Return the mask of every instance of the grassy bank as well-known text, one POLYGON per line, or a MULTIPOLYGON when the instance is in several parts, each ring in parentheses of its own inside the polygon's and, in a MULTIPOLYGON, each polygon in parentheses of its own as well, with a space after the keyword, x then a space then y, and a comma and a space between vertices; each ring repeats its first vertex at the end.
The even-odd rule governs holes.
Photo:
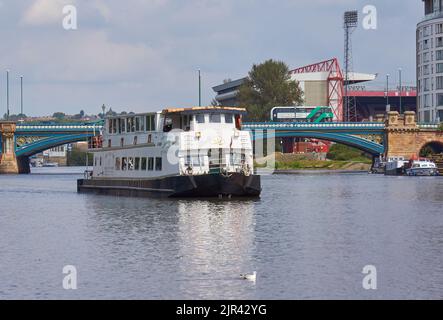
MULTIPOLYGON (((358 171, 362 170, 366 171, 370 169, 372 163, 372 159, 364 153, 354 148, 336 144, 332 146, 326 160, 318 160, 315 154, 283 154, 278 152, 273 155, 275 158, 275 169, 278 170, 351 170, 358 171)), ((257 162, 256 167, 266 167, 266 161, 268 161, 273 157, 269 156, 257 162)))
POLYGON ((298 161, 286 162, 281 162, 277 161, 275 167, 278 170, 362 170, 366 171, 370 169, 371 163, 360 162, 348 161, 334 161, 336 160, 329 161, 325 161, 302 160, 298 161))

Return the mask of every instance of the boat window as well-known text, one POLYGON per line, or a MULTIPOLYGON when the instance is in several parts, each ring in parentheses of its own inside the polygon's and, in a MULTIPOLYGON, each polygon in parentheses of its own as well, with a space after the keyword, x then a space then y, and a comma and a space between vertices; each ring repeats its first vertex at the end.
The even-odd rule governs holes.
POLYGON ((125 171, 128 169, 128 164, 127 159, 128 158, 124 157, 122 159, 122 170, 125 171))
POLYGON ((149 115, 147 116, 146 117, 146 131, 155 131, 155 115, 149 115))
POLYGON ((135 170, 139 170, 140 168, 140 159, 141 158, 137 157, 136 156, 134 164, 134 168, 135 170))
POLYGON ((156 157, 155 162, 155 170, 157 171, 161 171, 162 169, 162 158, 160 157, 156 157))
POLYGON ((144 117, 140 117, 140 131, 145 131, 145 119, 144 117))
POLYGON ((113 134, 117 133, 117 119, 113 119, 112 122, 112 132, 113 134))
POLYGON ((110 139, 108 139, 108 148, 111 148, 112 144, 112 140, 110 139))
POLYGON ((121 170, 121 162, 119 157, 118 156, 115 160, 115 170, 121 170))
POLYGON ((203 114, 197 114, 196 116, 195 114, 195 119, 197 123, 201 123, 199 124, 205 123, 205 115, 203 114))
POLYGON ((138 136, 134 136, 133 143, 133 145, 137 145, 138 138, 136 137, 138 136))
POLYGON ((142 159, 141 157, 141 170, 146 171, 147 167, 147 158, 143 157, 142 159))
POLYGON ((221 123, 221 114, 210 114, 210 123, 221 123))
POLYGON ((138 131, 136 132, 140 131, 140 119, 141 118, 137 117, 135 119, 135 131, 138 131))
POLYGON ((121 132, 124 133, 126 132, 126 119, 124 118, 122 119, 121 120, 121 132))
POLYGON ((173 120, 170 118, 165 118, 163 130, 165 132, 170 132, 172 130, 173 126, 173 120))
POLYGON ((225 123, 233 123, 233 115, 231 114, 226 114, 224 115, 225 121, 225 123))
POLYGON ((112 131, 112 119, 109 119, 108 122, 108 133, 110 133, 111 135, 112 131))
POLYGON ((130 171, 134 170, 134 158, 130 157, 128 159, 128 170, 132 170, 130 171))
POLYGON ((149 157, 148 160, 148 171, 153 171, 154 167, 154 159, 151 157, 149 157))

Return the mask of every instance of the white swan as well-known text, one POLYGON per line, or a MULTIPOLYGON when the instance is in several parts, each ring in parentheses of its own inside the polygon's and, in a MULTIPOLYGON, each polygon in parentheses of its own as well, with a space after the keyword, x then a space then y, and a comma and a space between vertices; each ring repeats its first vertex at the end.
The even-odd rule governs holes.
POLYGON ((254 270, 253 274, 241 274, 240 277, 245 280, 253 281, 255 282, 256 280, 257 272, 255 271, 254 270))

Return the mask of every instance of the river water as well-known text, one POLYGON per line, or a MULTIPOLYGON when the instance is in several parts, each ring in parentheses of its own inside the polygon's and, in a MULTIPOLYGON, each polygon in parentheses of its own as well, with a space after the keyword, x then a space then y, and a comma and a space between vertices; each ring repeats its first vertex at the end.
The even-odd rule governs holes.
POLYGON ((7 299, 98 299, 328 299, 384 299, 443 299, 443 178, 388 177, 364 174, 316 174, 263 176, 263 197, 256 201, 181 200, 138 199, 76 194, 76 179, 81 177, 82 168, 39 168, 30 175, 0 176, 0 299, 7 299), (65 265, 74 265, 77 271, 77 290, 65 290, 62 285, 64 275, 62 271, 65 265), (366 265, 373 265, 377 272, 377 290, 364 290, 362 284, 365 275, 361 272, 366 265), (239 274, 257 271, 256 283, 240 280, 239 274))

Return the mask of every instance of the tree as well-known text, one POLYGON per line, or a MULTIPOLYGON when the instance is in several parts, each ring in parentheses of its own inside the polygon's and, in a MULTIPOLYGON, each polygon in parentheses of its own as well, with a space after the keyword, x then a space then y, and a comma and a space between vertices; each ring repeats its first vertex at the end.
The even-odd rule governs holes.
POLYGON ((248 119, 252 121, 265 121, 269 120, 269 115, 272 108, 276 106, 290 106, 303 104, 303 93, 297 81, 291 80, 288 66, 283 62, 270 59, 259 65, 254 64, 246 80, 239 90, 239 99, 240 105, 245 107, 248 111, 248 119))
POLYGON ((53 118, 58 119, 56 120, 61 120, 65 118, 66 114, 62 112, 56 112, 53 114, 53 118))

